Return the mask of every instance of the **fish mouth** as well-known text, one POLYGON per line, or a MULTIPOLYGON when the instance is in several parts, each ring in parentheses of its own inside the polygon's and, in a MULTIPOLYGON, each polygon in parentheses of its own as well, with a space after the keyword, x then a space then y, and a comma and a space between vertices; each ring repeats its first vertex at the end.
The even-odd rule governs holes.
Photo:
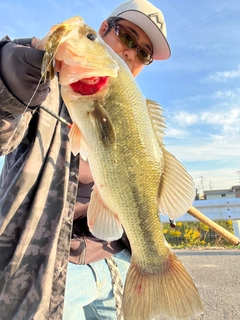
POLYGON ((93 77, 84 78, 75 82, 70 84, 70 85, 74 92, 78 93, 82 95, 92 95, 103 89, 107 86, 109 77, 107 76, 91 76, 93 77))

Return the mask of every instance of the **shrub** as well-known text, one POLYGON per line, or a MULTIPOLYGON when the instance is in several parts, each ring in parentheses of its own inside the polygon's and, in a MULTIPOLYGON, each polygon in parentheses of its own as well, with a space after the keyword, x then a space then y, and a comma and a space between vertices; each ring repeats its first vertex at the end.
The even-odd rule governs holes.
MULTIPOLYGON (((163 229, 164 235, 167 241, 173 248, 176 247, 180 248, 183 247, 209 246, 231 246, 227 241, 213 231, 207 226, 200 222, 177 222, 175 228, 172 228, 169 223, 163 223, 163 229)), ((229 221, 218 221, 217 224, 221 226, 227 230, 231 233, 234 234, 233 228, 232 221, 228 220, 229 221)))

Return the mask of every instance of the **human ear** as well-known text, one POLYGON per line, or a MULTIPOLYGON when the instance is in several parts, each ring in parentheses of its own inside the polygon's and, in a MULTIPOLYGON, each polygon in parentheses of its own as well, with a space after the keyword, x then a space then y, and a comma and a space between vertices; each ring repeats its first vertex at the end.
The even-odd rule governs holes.
POLYGON ((108 23, 106 19, 105 21, 103 21, 98 32, 101 37, 103 37, 108 28, 108 23))

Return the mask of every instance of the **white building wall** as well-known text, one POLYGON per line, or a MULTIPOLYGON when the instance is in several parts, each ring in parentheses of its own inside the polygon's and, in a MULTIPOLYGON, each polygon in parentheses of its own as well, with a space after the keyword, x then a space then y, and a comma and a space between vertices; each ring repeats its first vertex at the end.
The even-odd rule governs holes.
POLYGON ((237 197, 235 195, 235 193, 222 193, 220 194, 205 194, 206 196, 206 200, 221 199, 233 198, 237 197))

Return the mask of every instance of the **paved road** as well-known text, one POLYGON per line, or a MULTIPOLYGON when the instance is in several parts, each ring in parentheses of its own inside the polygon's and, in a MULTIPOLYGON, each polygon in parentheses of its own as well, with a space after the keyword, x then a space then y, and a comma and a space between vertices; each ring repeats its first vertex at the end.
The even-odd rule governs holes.
MULTIPOLYGON (((199 290, 200 295, 203 301, 204 309, 204 314, 193 318, 192 320, 240 320, 240 250, 216 250, 194 251, 185 251, 174 250, 174 251, 192 276, 199 290)), ((170 318, 163 317, 159 320, 165 320, 170 318)))

